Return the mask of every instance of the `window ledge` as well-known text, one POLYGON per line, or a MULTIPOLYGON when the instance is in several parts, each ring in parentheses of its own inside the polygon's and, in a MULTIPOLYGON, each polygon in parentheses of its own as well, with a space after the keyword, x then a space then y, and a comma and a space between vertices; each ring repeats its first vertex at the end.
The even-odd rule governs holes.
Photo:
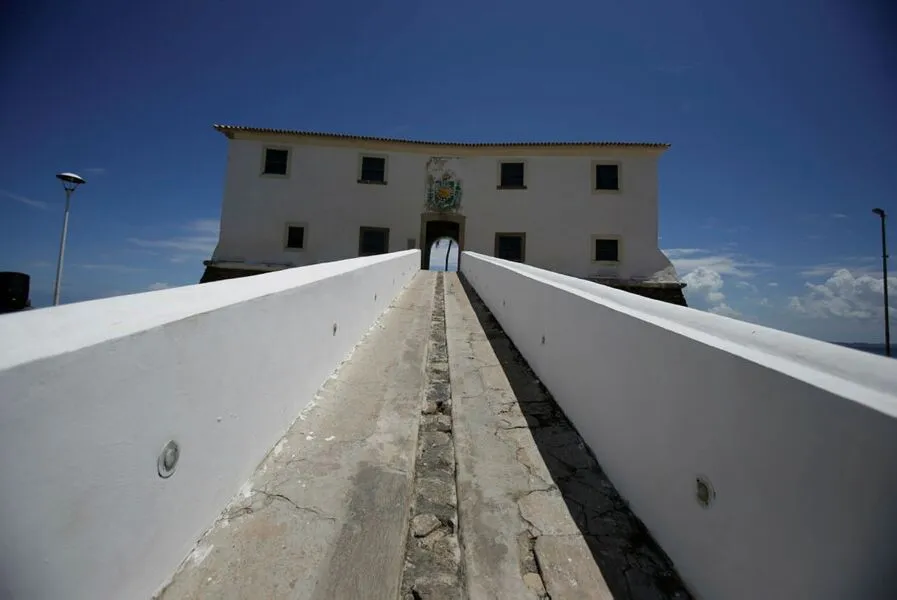
POLYGON ((519 186, 505 185, 498 185, 496 189, 501 190, 526 190, 528 186, 524 185, 519 186))
POLYGON ((361 184, 382 185, 387 185, 387 182, 385 181, 367 180, 359 179, 358 178, 357 183, 361 184))
POLYGON ((271 173, 263 172, 259 175, 262 177, 271 178, 281 178, 279 179, 287 178, 289 177, 289 173, 285 174, 271 173))
POLYGON ((596 188, 591 191, 595 194, 619 194, 623 191, 619 188, 615 189, 610 189, 596 188))

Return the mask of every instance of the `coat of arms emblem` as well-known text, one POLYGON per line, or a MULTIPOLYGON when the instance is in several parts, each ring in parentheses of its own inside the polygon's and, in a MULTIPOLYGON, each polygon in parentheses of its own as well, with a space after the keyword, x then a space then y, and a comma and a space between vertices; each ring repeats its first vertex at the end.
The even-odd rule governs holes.
POLYGON ((445 159, 433 158, 428 163, 427 186, 427 197, 426 202, 428 209, 439 212, 456 211, 460 209, 462 193, 461 181, 453 171, 445 167, 445 159))

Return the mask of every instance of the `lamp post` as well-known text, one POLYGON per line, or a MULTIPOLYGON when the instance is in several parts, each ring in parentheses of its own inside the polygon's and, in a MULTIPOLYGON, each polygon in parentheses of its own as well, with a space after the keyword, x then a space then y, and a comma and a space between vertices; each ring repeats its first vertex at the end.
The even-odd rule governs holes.
POLYGON ((891 357, 890 334, 889 309, 888 290, 888 280, 887 261, 888 257, 886 239, 886 214, 884 210, 880 208, 876 208, 872 211, 880 217, 881 227, 882 261, 883 283, 884 312, 885 328, 885 355, 891 357))
POLYGON ((448 246, 446 251, 445 266, 444 271, 448 272, 449 257, 452 246, 452 241, 450 238, 448 241, 448 246))
POLYGON ((61 280, 65 247, 66 242, 70 205, 70 198, 75 189, 80 185, 87 182, 77 174, 65 172, 57 174, 56 177, 62 182, 66 197, 64 217, 56 275, 54 290, 54 295, 53 306, 59 305, 61 280))

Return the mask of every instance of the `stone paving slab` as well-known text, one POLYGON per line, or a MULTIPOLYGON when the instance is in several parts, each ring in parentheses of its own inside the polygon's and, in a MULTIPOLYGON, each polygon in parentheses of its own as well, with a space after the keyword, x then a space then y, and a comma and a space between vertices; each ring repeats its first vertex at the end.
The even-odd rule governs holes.
POLYGON ((600 573, 589 565, 594 565, 594 560, 583 536, 578 533, 571 535, 542 535, 536 539, 534 549, 546 590, 552 599, 575 598, 586 600, 613 600, 613 596, 600 573))
POLYGON ((421 407, 425 390, 425 363, 436 274, 421 271, 391 305, 346 361, 319 391, 314 404, 302 414, 203 538, 158 598, 168 600, 189 598, 327 600, 346 598, 397 598, 401 581, 411 501, 421 407))

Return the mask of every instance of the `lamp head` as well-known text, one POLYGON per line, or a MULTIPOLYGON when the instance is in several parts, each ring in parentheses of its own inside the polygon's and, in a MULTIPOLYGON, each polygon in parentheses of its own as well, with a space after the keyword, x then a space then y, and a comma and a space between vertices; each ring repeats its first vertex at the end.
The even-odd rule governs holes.
POLYGON ((883 209, 879 208, 874 208, 872 212, 883 218, 885 217, 885 212, 883 209))
POLYGON ((63 172, 56 175, 57 178, 62 181, 64 188, 68 191, 72 191, 79 185, 86 183, 86 180, 74 173, 68 172, 63 172))

